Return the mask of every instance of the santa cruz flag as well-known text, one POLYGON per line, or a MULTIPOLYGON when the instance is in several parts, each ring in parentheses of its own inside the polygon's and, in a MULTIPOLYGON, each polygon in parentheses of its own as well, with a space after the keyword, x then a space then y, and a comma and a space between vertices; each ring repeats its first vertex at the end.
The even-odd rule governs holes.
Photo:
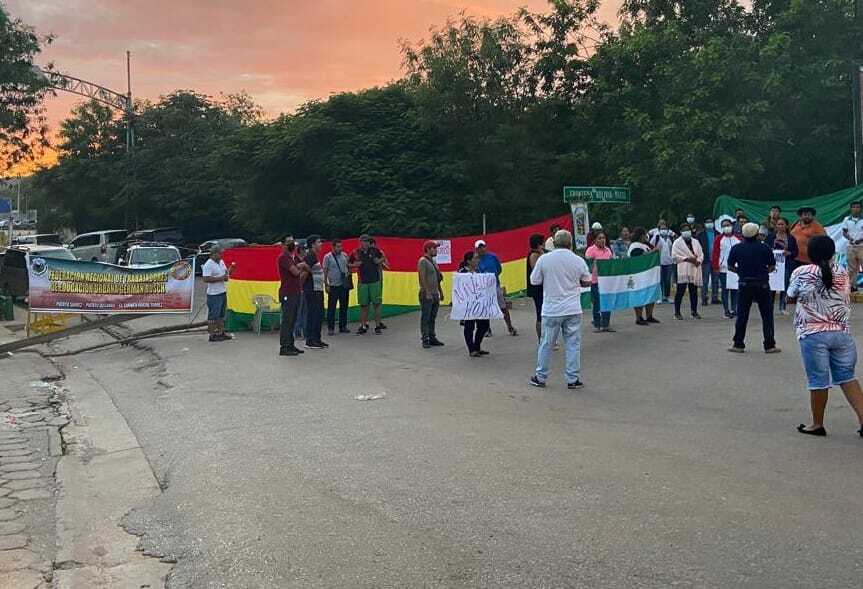
POLYGON ((654 303, 661 299, 660 273, 661 275, 659 251, 625 259, 597 261, 598 281, 600 304, 600 308, 602 312, 622 310, 654 303))

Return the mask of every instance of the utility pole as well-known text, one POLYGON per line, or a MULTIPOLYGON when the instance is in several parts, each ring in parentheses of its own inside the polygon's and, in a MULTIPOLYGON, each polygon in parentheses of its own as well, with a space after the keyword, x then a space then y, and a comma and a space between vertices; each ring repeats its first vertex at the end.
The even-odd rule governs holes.
POLYGON ((863 64, 854 64, 852 73, 853 101, 853 125, 854 171, 855 185, 858 186, 863 182, 863 64))

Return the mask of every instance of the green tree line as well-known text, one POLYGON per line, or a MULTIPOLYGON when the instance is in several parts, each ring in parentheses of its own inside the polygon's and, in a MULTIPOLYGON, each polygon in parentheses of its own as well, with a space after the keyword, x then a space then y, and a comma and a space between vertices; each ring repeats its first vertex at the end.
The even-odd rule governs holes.
POLYGON ((266 121, 247 95, 212 98, 184 90, 136 106, 134 157, 124 152, 124 124, 99 104, 82 104, 62 123, 59 164, 36 174, 32 184, 45 230, 63 226, 81 231, 112 227, 180 225, 193 240, 233 234, 266 241, 287 232, 336 236, 367 232, 392 235, 449 235, 479 231, 485 213, 491 231, 534 222, 565 211, 561 189, 565 184, 630 186, 634 198, 630 207, 598 207, 597 216, 608 223, 652 224, 662 214, 676 221, 690 211, 706 216, 720 192, 773 200, 825 193, 853 185, 852 65, 863 61, 863 30, 853 0, 754 0, 746 6, 735 0, 626 0, 613 28, 597 22, 598 0, 550 0, 545 12, 521 11, 508 18, 480 20, 462 16, 432 30, 426 41, 403 46, 404 76, 391 84, 310 102, 292 114, 266 121))

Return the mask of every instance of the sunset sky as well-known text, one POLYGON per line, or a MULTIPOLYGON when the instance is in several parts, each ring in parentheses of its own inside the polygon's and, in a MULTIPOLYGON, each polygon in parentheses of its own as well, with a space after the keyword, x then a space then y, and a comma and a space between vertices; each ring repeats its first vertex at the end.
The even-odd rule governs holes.
MULTIPOLYGON (((538 11, 548 5, 544 0, 2 0, 13 17, 20 17, 40 34, 54 34, 55 40, 38 59, 41 64, 53 62, 60 71, 118 90, 125 91, 125 50, 132 51, 133 95, 152 99, 176 89, 190 89, 214 95, 245 90, 272 116, 289 111, 309 99, 324 98, 331 93, 384 84, 401 74, 400 40, 416 41, 427 36, 428 30, 463 12, 479 17, 513 14, 521 5, 538 11)), ((52 122, 62 119, 79 99, 63 93, 48 101, 48 115, 52 122)), ((601 16, 613 21, 621 0, 605 0, 601 16)))

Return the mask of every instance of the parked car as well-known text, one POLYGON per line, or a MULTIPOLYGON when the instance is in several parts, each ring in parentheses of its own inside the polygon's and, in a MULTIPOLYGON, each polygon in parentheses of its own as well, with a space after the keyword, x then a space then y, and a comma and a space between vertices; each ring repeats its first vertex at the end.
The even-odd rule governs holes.
POLYGON ((195 255, 195 271, 196 275, 201 275, 203 265, 209 258, 210 252, 214 245, 218 245, 223 249, 239 247, 244 247, 248 245, 246 241, 240 238, 220 238, 207 241, 199 245, 197 253, 195 255))
POLYGON ((184 245, 184 237, 181 229, 177 227, 166 227, 153 229, 137 230, 128 234, 127 238, 131 246, 134 242, 166 243, 178 246, 184 245))
POLYGON ((0 271, 0 291, 5 292, 13 297, 27 297, 29 289, 29 282, 26 258, 28 253, 33 256, 71 260, 76 259, 70 250, 64 247, 40 245, 23 245, 8 248, 5 253, 0 271))
POLYGON ((87 261, 100 261, 115 264, 120 257, 121 249, 127 238, 127 230, 107 230, 82 234, 73 239, 68 247, 77 259, 87 261))
POLYGON ((129 246, 126 258, 120 262, 130 268, 139 269, 144 269, 163 265, 175 262, 180 260, 181 256, 178 248, 172 245, 155 243, 143 242, 143 243, 129 246))
POLYGON ((58 234, 54 233, 55 234, 40 234, 24 235, 16 237, 12 240, 12 245, 49 245, 62 246, 62 240, 58 234))

